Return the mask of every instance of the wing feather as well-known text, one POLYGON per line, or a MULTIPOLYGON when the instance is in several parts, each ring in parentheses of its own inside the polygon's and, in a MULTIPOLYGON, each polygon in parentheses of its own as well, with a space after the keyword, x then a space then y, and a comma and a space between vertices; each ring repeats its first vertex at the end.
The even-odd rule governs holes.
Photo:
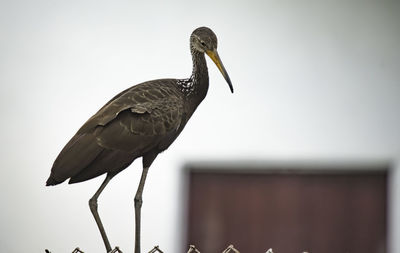
POLYGON ((107 172, 118 172, 128 166, 137 157, 142 156, 151 150, 160 152, 166 149, 178 135, 185 122, 184 117, 184 100, 176 87, 176 79, 160 79, 136 85, 122 92, 116 96, 105 105, 82 126, 75 135, 67 144, 60 153, 53 165, 51 174, 47 182, 48 185, 60 183, 69 178, 71 183, 78 182, 89 179, 107 172))
POLYGON ((98 128, 96 132, 96 139, 100 146, 110 149, 116 149, 137 154, 146 152, 151 149, 159 147, 160 151, 166 149, 173 140, 170 140, 177 132, 182 122, 183 108, 182 104, 169 99, 167 101, 161 100, 156 103, 155 102, 150 105, 141 104, 123 111, 116 117, 104 126, 98 128))

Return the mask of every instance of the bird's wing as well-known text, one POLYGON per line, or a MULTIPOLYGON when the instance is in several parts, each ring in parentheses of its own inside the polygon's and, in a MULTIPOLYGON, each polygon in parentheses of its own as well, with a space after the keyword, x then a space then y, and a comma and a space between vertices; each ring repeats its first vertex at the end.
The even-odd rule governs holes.
POLYGON ((117 149, 132 153, 142 154, 153 148, 161 145, 159 149, 163 150, 162 146, 168 145, 165 148, 169 147, 168 139, 173 136, 178 130, 181 124, 183 108, 180 104, 169 101, 164 101, 156 105, 152 104, 150 108, 145 105, 135 106, 122 111, 112 120, 105 125, 97 128, 95 132, 97 141, 100 146, 110 149, 117 149))
POLYGON ((168 147, 179 133, 185 122, 183 101, 173 79, 163 79, 140 84, 132 87, 122 92, 113 98, 84 124, 62 150, 53 164, 52 171, 46 185, 58 184, 71 177, 73 182, 78 182, 112 171, 119 171, 127 166, 137 157, 144 155, 151 150, 160 152, 168 147))
POLYGON ((183 108, 183 104, 182 99, 176 89, 169 85, 160 85, 160 82, 168 83, 169 79, 164 80, 157 80, 150 83, 145 83, 135 86, 121 94, 109 102, 84 124, 78 133, 86 132, 90 129, 94 129, 94 133, 98 144, 104 148, 121 150, 129 152, 141 153, 157 145, 164 141, 178 130, 182 122, 183 108))

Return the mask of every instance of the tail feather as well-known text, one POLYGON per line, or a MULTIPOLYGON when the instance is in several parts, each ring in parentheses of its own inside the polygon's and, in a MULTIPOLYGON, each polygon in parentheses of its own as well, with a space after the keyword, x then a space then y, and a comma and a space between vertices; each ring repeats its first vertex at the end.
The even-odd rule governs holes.
POLYGON ((97 144, 96 140, 94 135, 90 134, 76 134, 66 145, 60 153, 56 159, 51 170, 51 174, 47 180, 46 185, 55 185, 64 182, 65 180, 78 174, 94 160, 101 152, 103 148, 97 144))
POLYGON ((56 185, 62 183, 62 181, 58 181, 51 175, 50 175, 46 182, 46 186, 51 186, 56 185))

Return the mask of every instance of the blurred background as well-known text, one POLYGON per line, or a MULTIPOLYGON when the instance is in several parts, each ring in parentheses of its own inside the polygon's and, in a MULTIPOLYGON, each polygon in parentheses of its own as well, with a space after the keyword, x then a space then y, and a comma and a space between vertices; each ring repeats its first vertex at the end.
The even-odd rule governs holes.
MULTIPOLYGON (((209 61, 210 87, 208 95, 174 144, 153 163, 145 186, 142 220, 142 248, 149 250, 156 244, 165 252, 186 252, 189 242, 204 252, 220 252, 231 243, 243 252, 264 252, 270 247, 276 252, 400 252, 400 217, 400 3, 395 1, 147 1, 0 1, 0 110, 1 115, 0 190, 0 252, 43 252, 46 247, 53 252, 69 252, 78 246, 86 252, 104 252, 104 246, 87 202, 101 184, 103 177, 72 185, 64 184, 49 188, 44 186, 54 160, 62 148, 84 122, 118 92, 140 82, 166 77, 185 78, 190 76, 192 66, 189 48, 189 35, 198 26, 209 26, 219 37, 219 53, 234 85, 235 93, 231 94, 225 81, 213 63, 209 61)), ((133 250, 134 240, 133 200, 141 171, 141 161, 137 160, 112 180, 99 199, 99 212, 112 244, 127 252, 133 250)))

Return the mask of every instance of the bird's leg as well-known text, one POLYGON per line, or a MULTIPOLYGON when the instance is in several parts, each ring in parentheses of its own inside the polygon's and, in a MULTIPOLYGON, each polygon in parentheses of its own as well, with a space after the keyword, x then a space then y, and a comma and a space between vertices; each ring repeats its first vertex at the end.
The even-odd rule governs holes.
POLYGON ((141 221, 141 207, 143 202, 142 199, 142 195, 145 182, 146 178, 149 168, 156 157, 157 157, 158 153, 151 152, 144 155, 142 160, 143 164, 143 169, 139 185, 134 199, 135 213, 135 253, 140 253, 140 241, 141 221))
POLYGON ((89 206, 92 213, 99 229, 104 243, 106 248, 107 252, 110 252, 112 250, 108 239, 104 228, 97 210, 98 204, 97 205, 97 200, 99 196, 111 179, 113 177, 109 174, 108 173, 104 181, 101 185, 100 187, 89 201, 89 206))
POLYGON ((140 253, 140 240, 141 220, 141 207, 143 202, 142 199, 142 195, 145 182, 149 167, 143 167, 143 169, 140 181, 139 186, 134 199, 135 215, 135 253, 140 253))

